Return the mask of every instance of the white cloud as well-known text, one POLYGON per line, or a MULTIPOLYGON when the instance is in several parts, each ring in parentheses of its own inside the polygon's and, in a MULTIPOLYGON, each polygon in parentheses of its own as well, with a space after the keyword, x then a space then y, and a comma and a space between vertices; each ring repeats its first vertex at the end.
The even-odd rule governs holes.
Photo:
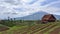
POLYGON ((60 8, 57 8, 50 6, 53 4, 60 2, 60 0, 58 1, 53 2, 49 4, 44 5, 46 6, 41 6, 41 2, 44 2, 46 0, 34 0, 36 1, 32 0, 0 0, 0 15, 1 13, 0 19, 2 15, 4 19, 6 17, 6 19, 9 15, 11 18, 18 17, 22 17, 26 16, 31 15, 39 11, 43 11, 51 14, 55 14, 60 15, 60 14, 57 13, 60 11, 59 9, 60 9, 60 8), (31 4, 28 4, 32 2, 35 2, 31 4), (4 14, 5 16, 3 16, 4 14))
POLYGON ((57 13, 60 13, 60 8, 50 7, 49 7, 42 9, 42 10, 50 14, 53 14, 60 15, 60 14, 57 13))

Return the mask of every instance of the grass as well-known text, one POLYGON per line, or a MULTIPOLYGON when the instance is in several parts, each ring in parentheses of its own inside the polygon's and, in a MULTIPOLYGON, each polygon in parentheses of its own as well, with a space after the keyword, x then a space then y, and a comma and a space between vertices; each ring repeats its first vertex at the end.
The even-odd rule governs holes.
MULTIPOLYGON (((35 32, 34 34, 38 34, 40 32, 45 30, 48 30, 46 32, 44 32, 44 34, 49 34, 49 32, 53 31, 56 28, 60 27, 60 21, 57 22, 51 22, 51 23, 41 24, 40 22, 39 24, 36 24, 38 21, 23 21, 23 22, 22 21, 21 22, 17 20, 17 21, 14 21, 14 22, 12 21, 12 23, 10 23, 10 21, 8 21, 8 24, 12 24, 12 27, 10 27, 9 25, 7 25, 10 29, 6 31, 0 32, 0 34, 14 34, 14 33, 19 33, 20 34, 24 33, 24 32, 28 32, 28 34, 30 34, 31 32, 37 31, 37 32, 35 32), (57 24, 58 25, 50 29, 48 27, 42 29, 40 28, 40 26, 45 26, 51 24, 52 27, 55 23, 59 23, 57 24), (35 27, 35 30, 32 31, 31 29, 30 31, 27 31, 27 28, 32 28, 33 26, 37 26, 37 28, 35 27), (14 27, 12 23, 14 23, 14 27), (38 32, 37 30, 39 30, 38 32), (17 23, 16 23, 17 22, 17 23), (37 25, 38 25, 38 26, 37 25), (41 29, 41 30, 40 30, 41 29), (21 32, 21 33, 20 33, 21 32)), ((5 21, 6 22, 6 21, 5 21)), ((6 24, 5 24, 6 25, 6 24)))
POLYGON ((49 29, 51 29, 51 28, 56 26, 56 24, 51 24, 43 29, 35 33, 35 34, 38 34, 39 32, 43 32, 43 33, 46 32, 46 30, 48 31, 49 29), (43 31, 45 31, 43 32, 43 31))
POLYGON ((45 34, 50 34, 50 32, 54 30, 60 26, 55 26, 55 27, 44 33, 45 34))
POLYGON ((44 33, 45 34, 51 34, 49 33, 55 30, 55 29, 60 27, 59 23, 60 24, 59 22, 57 25, 58 26, 56 26, 53 28, 44 33))
POLYGON ((19 29, 26 28, 28 26, 13 26, 15 27, 11 27, 9 30, 1 32, 0 33, 1 34, 4 32, 7 34, 13 34, 13 32, 18 30, 19 29))

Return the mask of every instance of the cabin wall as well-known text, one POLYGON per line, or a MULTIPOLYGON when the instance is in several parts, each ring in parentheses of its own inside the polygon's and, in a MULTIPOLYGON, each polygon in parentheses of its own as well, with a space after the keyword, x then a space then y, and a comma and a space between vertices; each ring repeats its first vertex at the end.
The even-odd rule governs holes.
POLYGON ((47 15, 43 16, 42 20, 40 21, 44 23, 45 21, 45 23, 50 22, 55 22, 56 20, 56 18, 52 15, 47 15))

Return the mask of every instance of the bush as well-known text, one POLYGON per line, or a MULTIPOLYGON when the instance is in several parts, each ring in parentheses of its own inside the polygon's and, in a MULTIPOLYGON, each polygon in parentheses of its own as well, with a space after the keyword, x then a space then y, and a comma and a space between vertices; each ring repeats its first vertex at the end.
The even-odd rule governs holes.
POLYGON ((15 25, 13 22, 13 21, 6 20, 2 20, 0 23, 1 24, 11 27, 15 25))
POLYGON ((19 25, 17 26, 26 26, 24 25, 30 26, 38 24, 36 23, 40 24, 40 19, 39 21, 37 20, 2 20, 0 23, 1 24, 11 27, 19 25))

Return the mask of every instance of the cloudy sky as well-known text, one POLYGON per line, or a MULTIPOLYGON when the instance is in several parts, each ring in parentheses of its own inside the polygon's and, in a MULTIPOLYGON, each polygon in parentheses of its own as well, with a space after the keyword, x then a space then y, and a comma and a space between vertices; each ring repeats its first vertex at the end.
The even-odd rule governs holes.
POLYGON ((60 15, 60 0, 0 0, 0 18, 3 19, 7 18, 9 16, 11 18, 22 17, 26 16, 31 15, 40 11, 46 12, 50 14, 53 14, 60 15))

